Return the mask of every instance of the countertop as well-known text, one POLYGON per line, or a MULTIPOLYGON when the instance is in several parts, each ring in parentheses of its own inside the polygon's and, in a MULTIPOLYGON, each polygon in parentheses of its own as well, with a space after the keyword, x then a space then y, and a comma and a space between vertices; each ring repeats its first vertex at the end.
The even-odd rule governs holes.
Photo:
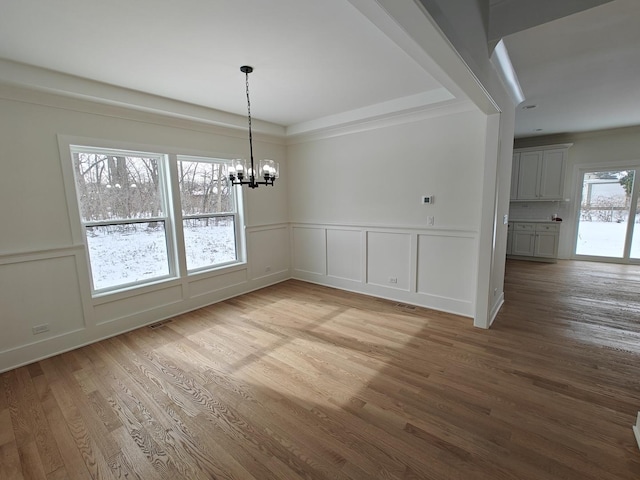
POLYGON ((549 219, 548 220, 544 219, 509 219, 509 222, 520 223, 545 223, 558 224, 562 224, 563 222, 554 221, 549 219))

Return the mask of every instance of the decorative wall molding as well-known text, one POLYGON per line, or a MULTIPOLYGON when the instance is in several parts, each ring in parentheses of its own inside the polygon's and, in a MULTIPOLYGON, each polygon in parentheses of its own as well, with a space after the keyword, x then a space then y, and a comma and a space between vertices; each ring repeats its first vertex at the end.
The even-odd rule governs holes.
POLYGON ((388 113, 374 118, 368 118, 339 125, 318 127, 314 130, 304 131, 299 131, 292 129, 287 129, 286 144, 289 145, 348 135, 400 125, 448 115, 476 110, 475 105, 468 101, 450 100, 433 105, 397 112, 388 113))
POLYGON ((10 252, 0 253, 0 265, 14 263, 18 263, 27 261, 75 255, 75 254, 84 250, 84 245, 69 245, 67 246, 55 247, 47 249, 33 250, 28 250, 16 252, 10 252))
POLYGON ((397 228, 393 227, 293 223, 291 227, 292 248, 291 273, 293 278, 319 284, 443 311, 473 318, 475 302, 474 280, 476 275, 477 232, 459 229, 424 229, 416 227, 397 228), (429 256, 429 248, 435 243, 453 243, 450 256, 429 256))
POLYGON ((289 223, 255 226, 247 228, 247 241, 250 257, 268 258, 272 267, 271 271, 257 275, 249 275, 253 267, 252 263, 244 263, 157 282, 143 287, 92 297, 89 286, 88 270, 84 245, 72 245, 39 250, 4 253, 0 255, 0 302, 3 306, 3 318, 10 328, 4 336, 4 344, 0 342, 0 372, 18 367, 165 319, 290 279, 289 256, 289 223), (35 336, 31 331, 32 326, 47 323, 51 331, 35 336), (263 243, 251 241, 256 234, 266 243, 266 253, 261 250, 263 243), (39 302, 27 302, 35 293, 39 302))
MULTIPOLYGON (((460 229, 425 229, 413 226, 399 228, 379 225, 279 223, 246 227, 248 258, 247 263, 196 274, 185 278, 162 281, 140 288, 105 296, 91 297, 84 245, 72 245, 32 251, 4 253, 0 255, 0 282, 8 282, 28 264, 46 274, 41 285, 32 288, 47 290, 54 276, 64 288, 60 299, 51 298, 41 307, 47 309, 47 315, 34 309, 27 327, 45 317, 51 325, 51 336, 35 340, 29 331, 19 334, 14 343, 0 350, 0 372, 21 366, 159 321, 293 278, 327 286, 470 317, 474 314, 473 290, 465 287, 463 279, 475 277, 474 265, 464 259, 465 252, 476 252, 478 232, 460 229), (457 243, 460 253, 454 248, 451 258, 430 260, 419 251, 436 241, 457 243), (402 249, 397 254, 398 258, 407 258, 400 263, 381 259, 389 241, 402 249), (435 284, 424 281, 425 277, 438 274, 443 281, 435 284), (384 280, 395 275, 399 283, 389 284, 384 280), (369 249, 371 239, 377 243, 376 252, 369 249)), ((3 299, 3 314, 25 311, 19 296, 3 299)), ((21 283, 30 281, 32 273, 25 273, 21 283)))
MULTIPOLYGON (((246 118, 243 116, 128 89, 0 58, 0 98, 135 121, 216 133, 221 135, 246 137, 246 118)), ((461 112, 473 110, 475 106, 469 101, 459 101, 444 87, 432 91, 316 120, 287 127, 255 119, 252 124, 255 140, 279 144, 295 143, 356 133, 461 112)))
MULTIPOLYGON (((216 111, 212 110, 205 115, 203 111, 198 114, 183 112, 178 108, 174 111, 140 108, 128 103, 111 102, 92 97, 87 97, 80 95, 65 95, 60 92, 55 92, 19 84, 3 83, 0 77, 0 98, 8 100, 96 115, 157 125, 179 128, 237 138, 246 139, 246 117, 240 117, 235 121, 216 120, 216 111)), ((256 121, 256 127, 253 138, 257 141, 282 145, 284 141, 284 128, 264 122, 256 121), (261 127, 261 122, 266 125, 261 127)), ((188 106, 193 109, 208 111, 202 107, 188 106)), ((172 100, 162 99, 170 102, 181 103, 172 100)), ((0 69, 3 64, 0 58, 0 69)), ((219 114, 231 115, 223 112, 219 114)))

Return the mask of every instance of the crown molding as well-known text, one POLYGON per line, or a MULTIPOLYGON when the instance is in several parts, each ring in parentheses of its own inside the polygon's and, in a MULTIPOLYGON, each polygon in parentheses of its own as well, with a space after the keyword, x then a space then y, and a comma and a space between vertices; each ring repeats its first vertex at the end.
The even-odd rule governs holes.
POLYGON ((286 130, 286 137, 292 137, 304 134, 361 122, 368 122, 375 119, 398 115, 411 110, 430 108, 435 105, 456 99, 447 89, 442 87, 437 89, 368 106, 361 108, 289 126, 286 130))
MULTIPOLYGON (((81 100, 88 100, 96 103, 189 120, 202 123, 236 129, 247 130, 247 117, 205 107, 116 86, 4 59, 0 59, 0 82, 7 84, 81 100)), ((268 122, 253 120, 252 127, 256 132, 283 137, 285 133, 285 127, 268 122)))
POLYGON ((356 121, 350 124, 329 127, 294 135, 287 135, 285 144, 289 145, 319 140, 385 128, 454 114, 474 111, 479 112, 479 110, 475 104, 468 100, 461 101, 457 100, 443 102, 437 105, 430 105, 426 107, 420 107, 399 112, 393 112, 379 117, 356 121))
MULTIPOLYGON (((0 98, 76 111, 214 133, 229 136, 244 137, 247 130, 246 117, 98 82, 7 60, 0 58, 0 98)), ((356 133, 477 109, 470 101, 456 99, 445 87, 433 90, 287 127, 253 119, 252 126, 258 140, 279 144, 285 143, 289 144, 356 133)))

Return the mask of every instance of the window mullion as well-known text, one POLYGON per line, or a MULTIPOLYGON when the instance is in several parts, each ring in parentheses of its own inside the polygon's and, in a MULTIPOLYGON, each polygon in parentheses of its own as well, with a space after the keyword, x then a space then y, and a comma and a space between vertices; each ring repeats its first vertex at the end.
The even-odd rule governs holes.
POLYGON ((164 216, 157 217, 148 217, 142 218, 122 219, 115 220, 95 221, 83 222, 84 227, 107 226, 124 225, 140 223, 161 222, 166 222, 167 218, 164 216))
POLYGON ((627 229, 625 239, 624 259, 630 259, 632 246, 636 215, 638 203, 638 196, 640 188, 640 181, 638 178, 638 174, 640 173, 640 169, 630 169, 633 173, 633 180, 631 192, 631 198, 627 220, 627 229))
POLYGON ((169 200, 171 207, 169 211, 171 216, 174 227, 172 230, 174 239, 173 260, 177 268, 178 275, 182 276, 186 275, 187 269, 185 247, 183 226, 182 205, 180 194, 178 164, 177 155, 170 153, 168 164, 168 182, 171 194, 169 200))
POLYGON ((178 276, 175 257, 175 253, 176 249, 175 244, 175 224, 173 221, 172 211, 173 209, 171 200, 172 196, 169 175, 169 163, 168 155, 164 154, 158 160, 158 175, 159 187, 161 190, 162 208, 165 219, 165 235, 167 250, 167 259, 169 272, 170 276, 178 276))

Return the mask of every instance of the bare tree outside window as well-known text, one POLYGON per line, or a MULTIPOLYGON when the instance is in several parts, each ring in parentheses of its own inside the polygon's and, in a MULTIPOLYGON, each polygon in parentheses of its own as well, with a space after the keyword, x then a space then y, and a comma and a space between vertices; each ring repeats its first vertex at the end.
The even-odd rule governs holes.
POLYGON ((188 271, 231 262, 237 260, 235 228, 235 204, 232 187, 226 179, 225 172, 226 163, 187 157, 179 157, 178 170, 183 220, 183 230, 188 271))
POLYGON ((180 256, 184 256, 188 272, 198 272, 238 261, 236 226, 237 215, 234 191, 226 176, 227 161, 213 158, 178 156, 170 160, 168 155, 89 147, 71 146, 74 174, 81 221, 85 234, 94 292, 102 292, 177 275, 180 256), (173 199, 178 193, 179 201, 174 204, 169 201, 172 182, 169 178, 169 161, 176 161, 179 192, 174 192, 173 199), (172 207, 180 205, 180 211, 170 215, 172 207), (182 224, 171 221, 182 216, 182 224), (178 237, 175 230, 181 228, 183 235, 178 237), (184 244, 178 244, 178 238, 184 238, 184 244))
POLYGON ((169 275, 170 271, 169 264, 167 232, 163 193, 159 185, 159 163, 162 157, 149 157, 113 152, 97 152, 92 149, 73 149, 72 154, 80 212, 86 235, 94 289, 101 290, 169 275))

